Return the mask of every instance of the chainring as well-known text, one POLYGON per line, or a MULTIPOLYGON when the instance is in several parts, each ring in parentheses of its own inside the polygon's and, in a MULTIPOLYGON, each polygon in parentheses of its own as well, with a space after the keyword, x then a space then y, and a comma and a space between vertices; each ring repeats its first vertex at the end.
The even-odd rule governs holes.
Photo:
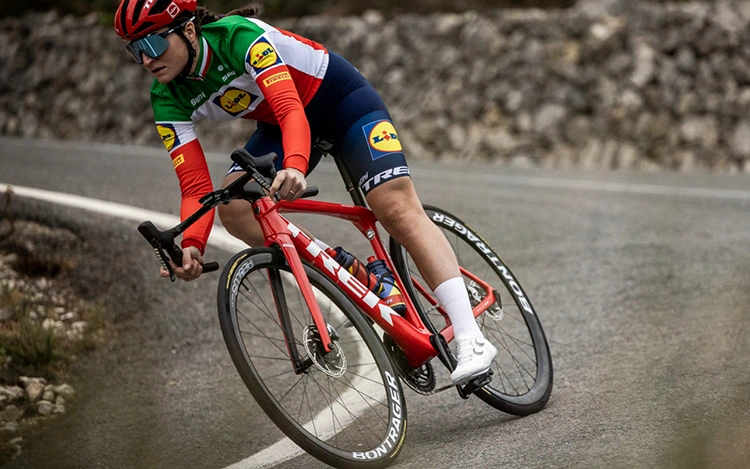
POLYGON ((434 370, 430 361, 426 362, 418 368, 413 368, 409 363, 405 355, 401 349, 389 335, 385 334, 383 339, 383 343, 387 351, 391 357, 398 370, 399 374, 403 381, 410 388, 416 392, 423 395, 431 395, 435 389, 436 381, 434 370))

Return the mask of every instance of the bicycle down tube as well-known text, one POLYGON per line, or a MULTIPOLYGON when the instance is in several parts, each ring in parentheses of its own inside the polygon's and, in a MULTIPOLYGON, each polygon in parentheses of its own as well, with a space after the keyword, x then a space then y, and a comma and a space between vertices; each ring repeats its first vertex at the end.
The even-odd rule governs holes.
MULTIPOLYGON (((330 339, 319 308, 300 262, 300 258, 314 265, 350 296, 360 308, 390 336, 404 350, 410 365, 417 367, 438 354, 430 339, 432 334, 423 323, 408 295, 404 295, 404 300, 407 304, 405 317, 398 314, 328 255, 303 232, 279 213, 315 213, 348 220, 354 224, 370 242, 377 258, 385 260, 403 291, 403 285, 376 230, 374 214, 367 208, 318 201, 300 200, 275 204, 267 197, 256 201, 253 205, 265 237, 267 246, 278 245, 286 258, 302 292, 327 352, 330 339)), ((487 297, 473 309, 475 318, 496 301, 491 287, 482 282, 478 284, 487 291, 487 297)), ((448 325, 441 333, 446 335, 446 342, 453 337, 452 326, 448 325)), ((469 274, 469 278, 476 280, 473 275, 469 274)))

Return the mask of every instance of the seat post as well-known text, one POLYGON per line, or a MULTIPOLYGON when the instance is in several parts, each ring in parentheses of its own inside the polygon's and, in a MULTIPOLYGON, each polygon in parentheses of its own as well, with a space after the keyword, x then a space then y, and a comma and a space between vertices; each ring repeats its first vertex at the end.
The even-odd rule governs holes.
POLYGON ((358 185, 353 180, 351 174, 337 155, 335 151, 331 151, 331 155, 335 162, 344 182, 346 190, 350 195, 354 204, 363 207, 368 207, 364 195, 358 185))

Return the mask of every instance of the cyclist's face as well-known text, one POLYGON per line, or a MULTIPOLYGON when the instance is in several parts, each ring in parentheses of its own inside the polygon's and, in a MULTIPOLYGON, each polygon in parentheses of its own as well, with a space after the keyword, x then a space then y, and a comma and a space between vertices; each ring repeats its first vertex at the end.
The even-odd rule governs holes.
MULTIPOLYGON (((187 64, 188 56, 188 51, 187 46, 177 33, 173 32, 166 37, 170 44, 163 54, 156 58, 151 58, 147 54, 142 53, 143 66, 153 75, 156 80, 163 84, 168 83, 180 74, 187 64)), ((182 31, 191 43, 195 43, 195 30, 193 24, 188 24, 182 31)), ((166 27, 158 32, 167 31, 166 27)))

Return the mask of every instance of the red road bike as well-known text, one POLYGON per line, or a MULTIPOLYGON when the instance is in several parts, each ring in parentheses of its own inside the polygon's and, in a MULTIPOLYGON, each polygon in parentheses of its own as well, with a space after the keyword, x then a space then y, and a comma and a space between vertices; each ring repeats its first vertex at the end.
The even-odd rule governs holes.
MULTIPOLYGON (((388 251, 378 232, 374 215, 366 206, 364 197, 338 158, 334 158, 355 205, 346 205, 305 199, 318 194, 316 187, 309 187, 300 200, 276 202, 267 195, 273 175, 273 154, 255 159, 242 149, 233 152, 232 157, 247 173, 224 189, 209 194, 200 201, 204 206, 184 222, 167 231, 158 231, 151 222, 143 222, 138 230, 149 240, 163 264, 171 271, 169 259, 181 262, 181 253, 173 239, 212 208, 235 199, 249 200, 265 236, 265 246, 247 249, 235 255, 224 268, 218 285, 218 310, 221 329, 232 360, 250 392, 272 421, 292 440, 316 458, 335 467, 358 468, 386 467, 401 452, 406 434, 407 418, 402 382, 419 394, 429 395, 454 387, 464 399, 472 394, 501 411, 525 416, 543 409, 552 391, 553 369, 548 345, 536 311, 520 283, 486 241, 459 218, 434 206, 424 206, 427 215, 445 233, 456 254, 478 325, 500 351, 489 372, 462 386, 437 386, 432 360, 436 356, 450 372, 457 364, 449 345, 454 336, 449 319, 401 245, 391 238, 388 251), (384 260, 394 274, 407 306, 403 316, 395 312, 324 252, 296 226, 281 215, 285 212, 315 214, 348 220, 368 239, 376 258, 384 260)), ((204 264, 204 271, 217 270, 217 263, 204 264)), ((332 154, 331 146, 318 148, 332 154)))

